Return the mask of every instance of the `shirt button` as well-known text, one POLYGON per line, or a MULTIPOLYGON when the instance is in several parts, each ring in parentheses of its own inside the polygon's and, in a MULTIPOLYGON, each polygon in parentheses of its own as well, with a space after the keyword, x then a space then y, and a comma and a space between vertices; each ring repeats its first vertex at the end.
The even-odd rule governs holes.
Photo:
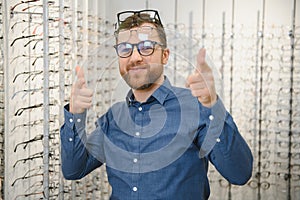
POLYGON ((133 187, 132 189, 135 193, 138 189, 137 187, 133 187))
POLYGON ((81 121, 80 117, 79 119, 78 117, 77 122, 80 123, 81 121))
POLYGON ((133 160, 134 163, 137 163, 138 161, 137 157, 136 159, 135 157, 133 160))
POLYGON ((209 119, 211 122, 214 118, 214 116, 212 115, 211 116, 210 114, 209 119))
POLYGON ((71 117, 69 120, 70 123, 73 123, 73 119, 71 117))
POLYGON ((139 107, 138 110, 141 111, 142 111, 142 107, 139 107))
POLYGON ((140 132, 136 132, 135 134, 136 136, 140 136, 140 132))
POLYGON ((69 142, 72 142, 74 140, 71 138, 69 138, 69 142))
POLYGON ((219 143, 221 141, 220 138, 218 138, 215 140, 219 143))

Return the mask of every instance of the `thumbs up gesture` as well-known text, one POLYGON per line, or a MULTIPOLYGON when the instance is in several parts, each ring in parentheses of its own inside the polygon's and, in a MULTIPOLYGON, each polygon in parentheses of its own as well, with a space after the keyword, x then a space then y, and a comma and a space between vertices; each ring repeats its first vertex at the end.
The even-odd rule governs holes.
POLYGON ((212 69, 209 67, 205 59, 206 51, 203 47, 199 52, 197 56, 197 68, 196 68, 194 73, 187 77, 187 85, 191 90, 193 96, 197 97, 201 104, 206 107, 211 107, 217 101, 217 97, 214 80, 212 69))
POLYGON ((77 79, 75 83, 73 83, 72 88, 70 100, 70 110, 69 110, 71 113, 76 114, 83 113, 84 111, 92 106, 93 90, 87 88, 86 84, 86 80, 85 80, 83 68, 80 68, 78 65, 76 68, 76 73, 77 79))

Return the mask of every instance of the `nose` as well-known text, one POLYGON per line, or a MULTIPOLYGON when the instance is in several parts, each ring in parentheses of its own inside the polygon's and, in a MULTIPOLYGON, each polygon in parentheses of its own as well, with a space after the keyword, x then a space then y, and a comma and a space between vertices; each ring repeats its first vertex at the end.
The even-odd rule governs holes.
POLYGON ((138 51, 137 46, 134 46, 132 51, 133 51, 131 56, 130 59, 133 63, 134 62, 141 61, 142 59, 142 57, 138 51))

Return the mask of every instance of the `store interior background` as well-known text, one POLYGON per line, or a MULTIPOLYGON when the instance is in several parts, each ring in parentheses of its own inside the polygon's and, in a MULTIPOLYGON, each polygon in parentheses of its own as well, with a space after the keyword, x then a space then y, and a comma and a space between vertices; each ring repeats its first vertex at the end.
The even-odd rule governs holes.
POLYGON ((300 2, 296 0, 222 0, 161 0, 69 0, 37 1, 0 0, 0 199, 109 199, 110 189, 105 172, 105 167, 96 170, 82 180, 68 181, 63 178, 60 169, 59 127, 63 124, 63 105, 67 104, 75 72, 75 66, 79 65, 84 67, 89 86, 95 89, 93 108, 88 111, 87 130, 93 129, 96 117, 104 113, 112 103, 124 99, 127 89, 122 87, 122 81, 119 75, 117 57, 112 46, 115 42, 113 35, 117 12, 126 10, 157 9, 167 31, 168 43, 172 53, 165 71, 175 85, 184 86, 184 79, 195 67, 195 57, 202 46, 206 48, 215 72, 218 91, 227 109, 233 116, 242 134, 252 150, 254 157, 253 176, 245 186, 230 185, 211 165, 209 169, 211 192, 210 200, 274 200, 300 200, 300 21, 300 2))

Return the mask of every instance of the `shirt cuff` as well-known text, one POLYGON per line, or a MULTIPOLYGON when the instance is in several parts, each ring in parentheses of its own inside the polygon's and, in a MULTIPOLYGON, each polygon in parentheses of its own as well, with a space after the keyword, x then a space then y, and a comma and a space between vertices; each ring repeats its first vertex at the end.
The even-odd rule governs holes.
POLYGON ((74 130, 74 126, 78 133, 80 129, 81 130, 84 130, 85 128, 86 115, 86 111, 82 113, 78 114, 73 114, 69 112, 69 104, 64 107, 65 125, 71 129, 74 130))
POLYGON ((223 103, 219 97, 217 101, 211 108, 209 108, 203 107, 202 113, 207 126, 208 126, 207 132, 200 149, 200 157, 202 158, 208 155, 211 151, 215 145, 216 143, 220 142, 220 136, 222 132, 227 113, 223 103))

